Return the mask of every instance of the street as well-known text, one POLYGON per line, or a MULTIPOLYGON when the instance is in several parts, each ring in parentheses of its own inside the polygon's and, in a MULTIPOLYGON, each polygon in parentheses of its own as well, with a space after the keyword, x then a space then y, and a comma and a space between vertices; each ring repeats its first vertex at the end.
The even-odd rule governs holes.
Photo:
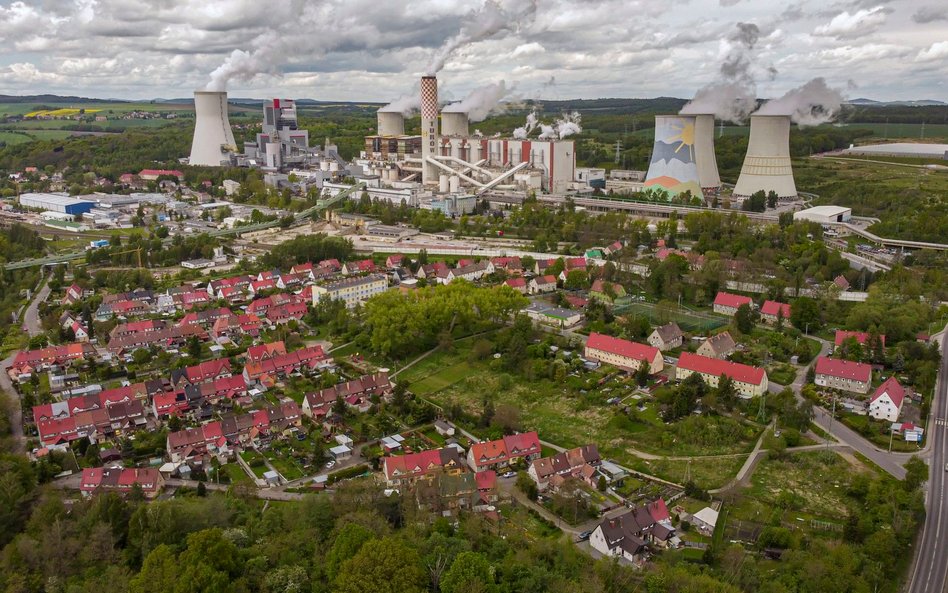
POLYGON ((945 492, 948 457, 948 440, 946 436, 948 413, 948 333, 942 337, 942 359, 932 407, 932 421, 926 434, 930 450, 930 474, 926 499, 926 520, 922 528, 921 537, 917 540, 915 564, 906 590, 910 593, 939 593, 944 591, 948 574, 948 514, 945 492))

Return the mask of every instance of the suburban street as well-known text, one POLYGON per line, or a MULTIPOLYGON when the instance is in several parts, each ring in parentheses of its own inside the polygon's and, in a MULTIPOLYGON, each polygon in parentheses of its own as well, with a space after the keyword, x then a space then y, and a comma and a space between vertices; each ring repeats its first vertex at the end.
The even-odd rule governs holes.
POLYGON ((38 307, 41 302, 45 302, 50 293, 50 287, 48 282, 42 280, 42 288, 38 291, 25 311, 23 320, 22 327, 32 338, 43 333, 38 311, 38 307))
POLYGON ((948 512, 945 493, 948 457, 948 437, 946 433, 948 421, 948 334, 942 336, 942 359, 932 407, 932 419, 927 436, 930 453, 930 475, 926 499, 926 518, 916 549, 916 561, 906 590, 910 593, 940 593, 944 591, 948 574, 948 512))

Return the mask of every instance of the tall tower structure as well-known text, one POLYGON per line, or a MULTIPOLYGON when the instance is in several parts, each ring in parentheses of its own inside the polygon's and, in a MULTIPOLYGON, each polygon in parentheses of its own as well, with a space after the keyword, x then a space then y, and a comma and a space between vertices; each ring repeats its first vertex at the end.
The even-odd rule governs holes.
POLYGON ((236 142, 229 122, 227 96, 227 92, 205 91, 195 91, 194 95, 195 109, 195 127, 189 161, 190 165, 215 166, 221 166, 223 161, 229 161, 229 153, 236 150, 236 142))
POLYGON ((401 112, 395 111, 387 111, 379 110, 377 113, 377 132, 379 136, 400 136, 404 135, 404 116, 401 112))
POLYGON ((695 134, 696 121, 694 116, 672 115, 660 115, 655 117, 655 135, 652 154, 645 182, 645 187, 663 190, 669 197, 690 191, 692 196, 698 197, 702 196, 696 159, 695 134))
POLYGON ((758 191, 775 192, 780 199, 795 199, 797 195, 791 164, 789 149, 790 117, 786 115, 754 115, 750 119, 750 135, 747 150, 740 174, 732 195, 739 197, 748 197, 758 191))
POLYGON ((435 76, 428 75, 422 77, 420 86, 421 100, 422 161, 422 180, 424 184, 438 183, 438 168, 430 163, 428 159, 433 159, 438 153, 439 136, 438 129, 438 109, 439 111, 437 80, 435 76))
POLYGON ((719 190, 721 185, 714 148, 714 114, 700 114, 695 116, 695 154, 700 186, 703 191, 714 193, 719 190))
POLYGON ((441 135, 446 136, 456 136, 465 137, 469 135, 469 121, 467 113, 460 111, 449 111, 447 107, 441 114, 441 135))

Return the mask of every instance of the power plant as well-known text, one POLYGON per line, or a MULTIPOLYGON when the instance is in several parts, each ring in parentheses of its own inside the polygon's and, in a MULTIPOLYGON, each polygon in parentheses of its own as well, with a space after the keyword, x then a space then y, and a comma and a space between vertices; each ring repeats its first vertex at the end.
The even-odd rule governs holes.
POLYGON ((195 109, 195 127, 190 156, 188 161, 190 165, 211 166, 219 166, 230 162, 230 155, 237 150, 235 141, 228 117, 228 104, 226 92, 207 91, 195 91, 194 95, 195 109))
POLYGON ((660 115, 655 117, 655 134, 652 154, 644 185, 646 189, 653 188, 661 190, 672 196, 687 192, 696 197, 702 197, 702 190, 697 162, 696 139, 696 116, 660 115))
POLYGON ((759 191, 767 193, 774 191, 781 200, 792 200, 798 197, 793 176, 789 150, 790 116, 784 115, 755 115, 750 116, 750 133, 747 151, 737 183, 734 188, 733 195, 739 198, 746 198, 759 191))
POLYGON ((705 195, 717 193, 721 187, 721 182, 717 165, 714 146, 714 130, 715 116, 711 114, 700 114, 695 116, 695 147, 696 163, 698 170, 699 183, 705 195))

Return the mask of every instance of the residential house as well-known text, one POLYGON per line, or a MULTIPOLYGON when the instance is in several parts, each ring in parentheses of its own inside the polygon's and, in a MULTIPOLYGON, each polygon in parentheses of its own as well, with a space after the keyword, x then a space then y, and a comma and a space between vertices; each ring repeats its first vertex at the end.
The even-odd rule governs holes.
POLYGON ((94 359, 97 355, 95 348, 91 344, 87 343, 74 343, 26 351, 19 351, 15 356, 8 370, 9 377, 14 380, 27 379, 33 372, 45 370, 54 365, 61 366, 94 359))
POLYGON ((657 328, 646 338, 649 344, 661 351, 665 351, 681 347, 683 342, 683 334, 678 325, 674 322, 670 322, 657 328))
POLYGON ((514 278, 510 278, 504 281, 502 285, 507 286, 521 294, 527 294, 528 289, 527 284, 525 279, 521 277, 516 277, 514 278))
POLYGON ((696 351, 698 355, 707 357, 720 359, 724 360, 735 351, 737 345, 727 330, 707 338, 696 351))
POLYGON ((283 305, 279 305, 268 309, 265 316, 270 325, 280 325, 288 323, 292 321, 299 321, 305 316, 308 310, 306 303, 302 302, 292 302, 283 305))
POLYGON ((713 305, 713 311, 724 315, 731 316, 735 315, 739 307, 745 304, 753 308, 753 302, 750 297, 733 294, 721 291, 717 293, 713 305))
POLYGON ((905 397, 905 389, 900 384, 895 377, 890 377, 878 387, 869 400, 868 413, 873 418, 892 422, 896 422, 899 418, 905 397))
POLYGON ((542 276, 536 276, 530 280, 528 290, 529 294, 536 294, 547 293, 555 291, 557 287, 557 281, 555 276, 551 275, 546 275, 542 276))
POLYGON ((589 543, 592 548, 607 557, 621 558, 634 563, 640 563, 645 559, 648 548, 648 542, 651 537, 651 531, 656 523, 646 507, 642 506, 631 509, 626 513, 614 518, 606 518, 595 528, 590 536, 589 543))
POLYGON ((386 276, 379 274, 372 274, 365 276, 345 279, 323 285, 316 285, 312 287, 312 300, 314 307, 321 300, 326 298, 344 301, 348 308, 353 308, 374 296, 383 293, 388 287, 388 282, 386 276))
POLYGON ((528 463, 541 455, 541 448, 537 432, 532 432, 509 435, 497 440, 472 444, 468 451, 468 464, 473 471, 477 472, 489 469, 496 469, 505 467, 518 458, 528 463))
POLYGON ((832 388, 855 393, 867 393, 871 384, 872 374, 872 367, 868 364, 824 357, 818 357, 814 368, 815 374, 814 383, 822 387, 832 388))
POLYGON ((386 372, 380 372, 365 376, 311 393, 306 394, 302 406, 303 414, 311 418, 319 419, 329 415, 335 402, 339 399, 343 399, 347 405, 363 412, 367 410, 370 403, 370 398, 375 395, 386 396, 392 392, 392 384, 386 372))
POLYGON ((596 467, 602 462, 596 445, 585 445, 570 450, 561 452, 549 457, 540 458, 533 461, 528 469, 528 473, 541 491, 551 487, 556 490, 566 479, 573 478, 579 479, 594 487, 596 483, 596 467))
POLYGON ((551 306, 542 302, 535 302, 522 309, 522 312, 532 319, 540 323, 560 328, 569 328, 577 325, 583 320, 583 313, 580 311, 551 306))
POLYGON ((447 263, 438 261, 431 264, 427 264, 419 267, 416 273, 416 277, 420 279, 424 279, 434 282, 440 272, 449 270, 447 263))
POLYGON ((626 296, 626 290, 619 284, 600 279, 596 279, 593 283, 589 291, 589 298, 592 300, 598 300, 604 303, 613 304, 615 300, 626 296))
POLYGON ((501 270, 510 275, 522 276, 523 270, 522 262, 520 257, 514 256, 512 257, 495 257, 490 259, 491 264, 493 265, 495 270, 501 270))
POLYGON ((839 275, 833 280, 833 284, 842 292, 846 291, 850 288, 850 284, 848 280, 843 275, 839 275))
POLYGON ((457 449, 453 447, 446 447, 441 449, 425 451, 397 456, 388 456, 383 459, 383 471, 388 487, 411 485, 422 479, 430 480, 437 474, 458 475, 464 472, 463 462, 457 449))
POLYGON ((128 494, 137 486, 146 498, 152 499, 158 495, 163 487, 164 480, 157 469, 149 468, 96 467, 98 468, 84 468, 82 471, 79 489, 84 497, 88 497, 97 492, 117 492, 121 494, 128 494))
POLYGON ((64 296, 60 303, 64 305, 72 305, 81 301, 84 295, 83 289, 77 284, 73 284, 66 288, 64 296))
POLYGON ((394 270, 400 268, 405 260, 405 256, 402 254, 392 254, 387 257, 385 263, 385 267, 390 270, 394 270))
POLYGON ((270 358, 261 360, 257 362, 249 362, 244 366, 243 375, 245 381, 249 386, 256 383, 271 384, 279 377, 284 377, 292 373, 304 370, 313 370, 331 365, 331 360, 325 353, 320 345, 316 345, 287 353, 275 355, 270 358))
POLYGON ((277 341, 268 343, 250 346, 247 350, 245 354, 247 358, 250 362, 260 362, 264 360, 268 360, 278 356, 287 354, 285 343, 282 341, 277 341))
POLYGON ((710 507, 705 507, 693 515, 691 523, 696 527, 698 531, 705 535, 710 536, 714 533, 719 514, 718 512, 710 507))
MULTIPOLYGON (((864 347, 868 347, 870 340, 870 334, 866 332, 837 330, 836 329, 834 343, 837 348, 843 345, 847 339, 852 338, 859 344, 864 347)), ((878 338, 883 349, 885 348, 886 336, 884 335, 879 335, 878 338)))
POLYGON ((655 374, 661 372, 664 367, 663 358, 658 348, 593 332, 588 337, 584 352, 585 358, 613 365, 625 371, 636 372, 642 364, 648 365, 649 374, 655 374))
POLYGON ((791 312, 791 305, 786 303, 782 303, 770 300, 766 300, 761 307, 760 312, 762 321, 771 325, 776 325, 779 319, 785 323, 789 321, 791 312))
POLYGON ((348 262, 342 264, 341 273, 346 276, 358 274, 373 273, 377 271, 377 267, 371 259, 366 259, 364 260, 348 262))
POLYGON ((495 270, 493 264, 488 260, 484 260, 479 262, 462 265, 459 261, 459 267, 451 269, 441 270, 436 274, 437 282, 441 284, 448 284, 454 280, 461 279, 473 282, 479 280, 484 276, 492 274, 495 270))
POLYGON ((180 369, 175 369, 171 371, 171 380, 172 384, 181 387, 185 384, 196 384, 215 380, 219 378, 231 376, 231 366, 229 358, 221 358, 208 361, 180 369))
POLYGON ((717 387, 720 377, 725 375, 731 379, 739 396, 743 398, 750 398, 763 395, 768 389, 768 380, 766 372, 763 368, 713 358, 687 352, 683 352, 680 356, 676 368, 676 379, 683 380, 694 373, 698 373, 707 384, 712 387, 717 387))

